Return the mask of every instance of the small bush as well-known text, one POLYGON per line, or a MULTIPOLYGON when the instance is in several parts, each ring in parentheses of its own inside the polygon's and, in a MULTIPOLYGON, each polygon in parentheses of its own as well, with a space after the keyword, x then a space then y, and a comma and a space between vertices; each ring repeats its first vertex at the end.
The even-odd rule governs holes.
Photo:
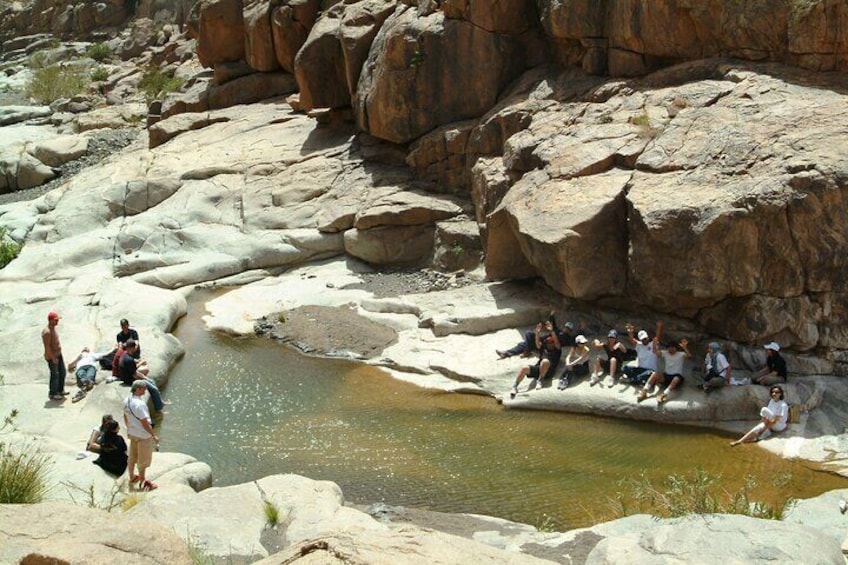
POLYGON ((73 67, 63 67, 55 65, 36 70, 25 88, 28 96, 43 104, 49 104, 60 98, 70 98, 84 91, 87 83, 87 77, 81 70, 73 67))
POLYGON ((113 54, 112 48, 104 43, 96 43, 89 46, 86 50, 86 56, 98 62, 101 62, 112 58, 113 54))
POLYGON ((150 67, 144 72, 138 86, 139 90, 144 93, 146 101, 150 103, 156 100, 163 98, 165 94, 179 90, 183 84, 183 79, 167 74, 157 67, 150 67))
POLYGON ((22 245, 10 239, 7 235, 6 228, 0 226, 0 270, 4 267, 19 255, 22 245))
POLYGON ((15 450, 5 444, 0 444, 0 504, 28 504, 41 502, 47 490, 46 477, 47 471, 50 461, 49 457, 41 453, 33 445, 24 445, 15 450))
POLYGON ((30 69, 35 70, 42 69, 48 66, 48 53, 43 50, 39 50, 32 54, 29 59, 29 65, 30 69))
POLYGON ((622 516, 647 512, 658 518, 671 518, 694 514, 726 513, 743 515, 768 519, 780 519, 785 509, 795 502, 791 499, 787 499, 782 508, 774 508, 764 503, 752 501, 750 495, 757 485, 755 480, 749 476, 739 490, 732 492, 722 486, 720 474, 712 475, 698 467, 689 476, 679 475, 670 475, 658 487, 643 474, 637 479, 632 479, 620 482, 619 486, 629 486, 631 490, 630 498, 636 505, 632 508, 628 507, 625 495, 619 492, 616 498, 617 513, 622 516))
POLYGON ((264 505, 264 512, 266 519, 267 523, 272 527, 278 525, 279 521, 279 510, 273 502, 265 500, 264 505))
POLYGON ((101 67, 95 67, 90 73, 90 77, 93 82, 102 82, 107 80, 110 74, 108 69, 101 67))

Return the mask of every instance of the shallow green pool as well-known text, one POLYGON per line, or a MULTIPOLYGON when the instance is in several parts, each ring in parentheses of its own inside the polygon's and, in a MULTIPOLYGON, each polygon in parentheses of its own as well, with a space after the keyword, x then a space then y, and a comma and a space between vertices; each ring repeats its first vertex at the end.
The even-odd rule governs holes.
POLYGON ((800 462, 785 461, 751 445, 730 450, 727 437, 701 429, 553 413, 509 411, 485 397, 427 391, 393 379, 375 369, 350 362, 310 358, 263 339, 235 339, 205 332, 201 321, 203 293, 196 294, 176 333, 187 349, 186 357, 174 368, 165 395, 174 402, 161 425, 162 449, 190 454, 212 465, 216 486, 245 482, 273 473, 292 473, 338 482, 349 500, 362 503, 381 502, 441 511, 481 513, 538 525, 547 515, 559 529, 582 526, 614 516, 612 499, 621 481, 644 472, 657 480, 671 473, 685 473, 699 466, 722 474, 730 489, 743 483, 745 475, 754 475, 758 481, 757 497, 772 502, 786 495, 805 497, 848 485, 845 479, 812 470, 800 462))

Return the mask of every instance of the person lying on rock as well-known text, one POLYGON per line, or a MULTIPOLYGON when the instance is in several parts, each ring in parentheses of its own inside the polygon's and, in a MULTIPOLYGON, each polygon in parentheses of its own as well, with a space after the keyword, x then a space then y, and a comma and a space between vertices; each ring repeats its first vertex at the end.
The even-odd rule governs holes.
POLYGON ((709 392, 730 385, 731 365, 722 351, 721 346, 718 342, 710 342, 707 348, 707 352, 705 358, 705 375, 702 387, 705 392, 709 392))
POLYGON ((655 354, 662 357, 664 364, 664 372, 658 371, 652 374, 637 397, 637 402, 641 402, 647 398, 649 394, 653 392, 654 386, 666 387, 657 398, 658 405, 666 402, 671 391, 682 385, 684 381, 683 373, 685 360, 691 357, 687 340, 683 339, 679 342, 679 346, 673 342, 669 342, 666 349, 660 349, 659 341, 656 336, 653 341, 653 349, 655 354))
POLYGON ((771 342, 764 346, 767 355, 766 362, 766 367, 762 369, 754 375, 753 380, 754 383, 766 386, 770 386, 786 382, 787 378, 787 370, 786 361, 779 352, 781 348, 777 342, 771 342))
MULTIPOLYGON (((658 358, 653 349, 652 343, 646 330, 643 329, 639 331, 637 337, 634 337, 634 327, 629 321, 626 326, 629 341, 635 347, 637 363, 636 366, 629 365, 622 368, 622 380, 626 380, 635 385, 644 385, 653 373, 658 371, 658 358)), ((661 334, 663 321, 658 321, 656 325, 656 330, 655 334, 658 338, 661 334)))
POLYGON ((565 390, 574 379, 579 376, 584 376, 589 374, 589 365, 590 349, 588 345, 588 340, 582 334, 575 337, 575 345, 571 347, 565 361, 566 364, 558 384, 558 390, 565 390))
POLYGON ((525 331, 523 340, 511 348, 506 350, 496 350, 499 360, 518 355, 522 357, 528 357, 538 351, 535 341, 535 336, 538 332, 543 330, 548 322, 552 325, 554 333, 556 332, 562 347, 569 347, 574 345, 574 324, 568 321, 561 329, 557 325, 554 311, 551 311, 547 320, 538 322, 534 330, 525 331))
POLYGON ((594 340, 593 345, 594 349, 602 349, 605 351, 607 358, 603 359, 599 356, 595 358, 594 370, 590 379, 590 385, 593 386, 599 382, 606 371, 610 377, 609 387, 615 386, 617 371, 623 366, 624 360, 624 356, 627 352, 627 348, 623 344, 618 341, 618 334, 615 329, 611 329, 608 333, 606 344, 597 339, 594 340))
POLYGON ((100 455, 93 463, 99 466, 105 471, 119 478, 126 470, 128 463, 127 446, 123 437, 119 435, 119 426, 118 422, 111 420, 105 424, 105 430, 98 443, 97 447, 97 451, 100 455))
POLYGON ((92 430, 86 445, 86 451, 99 452, 101 441, 102 443, 102 437, 105 432, 107 422, 113 421, 113 416, 110 414, 104 414, 102 417, 100 426, 95 426, 92 430))
POLYGON ((156 411, 162 411, 166 405, 170 403, 162 399, 161 393, 153 380, 148 377, 149 369, 144 361, 138 362, 134 355, 138 345, 131 339, 126 342, 126 348, 125 352, 121 357, 118 365, 119 369, 120 379, 126 384, 130 385, 139 380, 145 380, 147 383, 147 390, 150 394, 151 400, 156 411))
POLYGON ((72 362, 68 364, 68 371, 74 371, 78 387, 83 391, 90 391, 96 383, 96 376, 100 359, 108 354, 108 352, 100 353, 92 353, 90 348, 86 346, 72 362))
POLYGON ((786 429, 789 415, 789 408, 784 398, 785 394, 781 386, 772 386, 770 392, 770 400, 767 406, 761 409, 760 414, 761 418, 761 422, 744 435, 738 440, 731 442, 730 446, 736 446, 742 443, 754 442, 768 437, 773 433, 781 432, 786 429))
POLYGON ((543 379, 554 371, 559 363, 562 351, 559 339, 552 322, 548 320, 542 328, 537 327, 534 334, 535 346, 540 355, 536 365, 525 365, 520 368, 514 384, 510 392, 510 397, 514 398, 517 394, 519 385, 527 375, 536 380, 536 388, 542 388, 543 379))

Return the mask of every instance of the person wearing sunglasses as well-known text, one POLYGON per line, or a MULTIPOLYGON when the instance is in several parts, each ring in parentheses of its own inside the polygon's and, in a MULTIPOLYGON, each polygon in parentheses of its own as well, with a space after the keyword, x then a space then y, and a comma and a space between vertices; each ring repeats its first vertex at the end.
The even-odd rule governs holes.
POLYGON ((789 415, 789 408, 784 398, 785 394, 781 386, 772 386, 770 390, 770 400, 767 406, 761 409, 760 414, 761 418, 761 422, 744 435, 738 440, 731 442, 730 446, 736 446, 742 443, 754 442, 768 437, 773 433, 781 432, 786 429, 789 415))

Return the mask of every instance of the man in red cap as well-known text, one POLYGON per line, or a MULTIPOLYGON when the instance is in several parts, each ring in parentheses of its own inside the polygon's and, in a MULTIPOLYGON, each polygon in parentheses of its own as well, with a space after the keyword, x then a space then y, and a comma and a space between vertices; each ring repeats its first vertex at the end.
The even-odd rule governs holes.
POLYGON ((60 317, 56 312, 52 311, 48 313, 48 324, 46 328, 42 330, 42 339, 44 347, 44 357, 48 364, 50 374, 49 387, 49 398, 52 400, 64 400, 64 397, 69 393, 64 390, 66 370, 62 354, 60 339, 56 330, 60 317))

